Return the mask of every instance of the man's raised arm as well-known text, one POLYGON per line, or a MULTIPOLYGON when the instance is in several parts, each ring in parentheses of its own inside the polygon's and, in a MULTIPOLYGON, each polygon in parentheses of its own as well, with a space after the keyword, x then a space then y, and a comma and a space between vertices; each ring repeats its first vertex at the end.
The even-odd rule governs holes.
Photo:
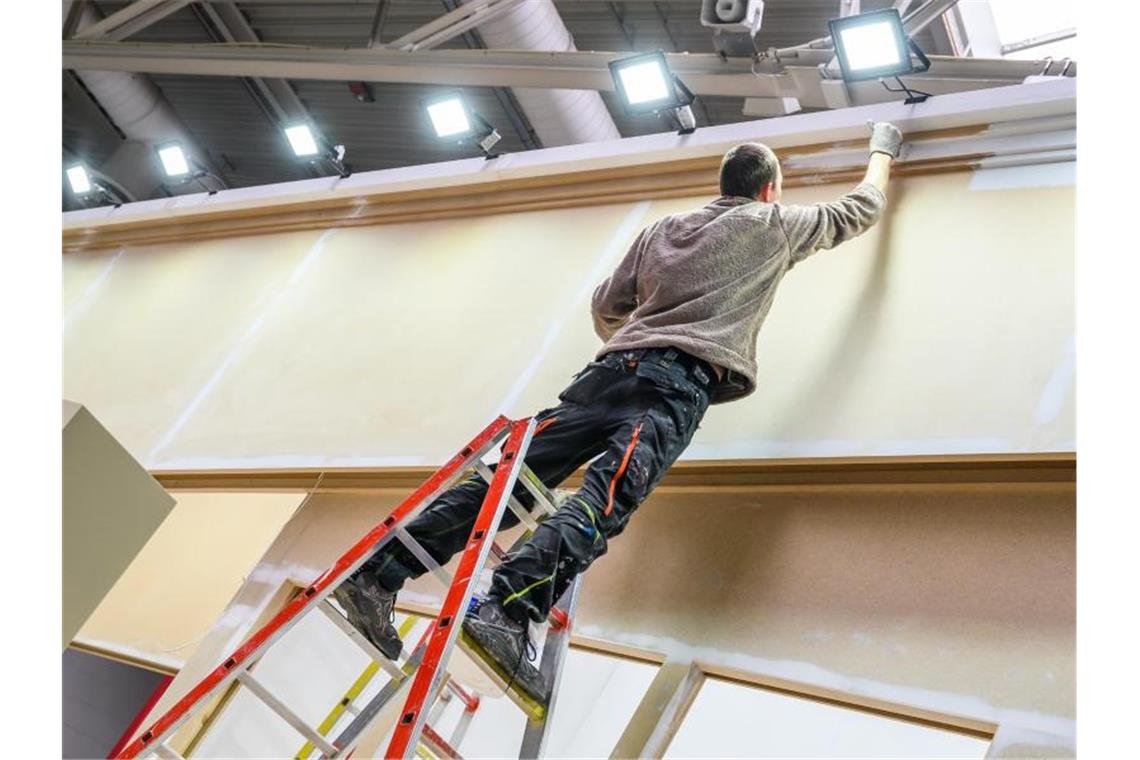
POLYGON ((870 155, 866 172, 861 183, 836 201, 802 206, 788 206, 781 209, 782 217, 790 248, 793 265, 817 250, 832 248, 863 233, 877 222, 885 208, 886 200, 884 193, 888 183, 891 161, 897 157, 902 145, 902 136, 898 128, 886 121, 871 124, 870 155))

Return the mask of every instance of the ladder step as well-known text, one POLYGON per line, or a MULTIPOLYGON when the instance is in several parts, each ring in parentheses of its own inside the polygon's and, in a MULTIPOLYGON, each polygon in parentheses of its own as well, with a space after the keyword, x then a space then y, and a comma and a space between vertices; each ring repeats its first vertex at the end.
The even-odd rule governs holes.
POLYGON ((248 670, 241 670, 236 675, 237 680, 284 720, 300 733, 327 756, 334 755, 337 750, 324 736, 308 725, 293 711, 264 687, 248 670))
POLYGON ((534 496, 539 507, 548 515, 554 514, 558 507, 558 501, 555 495, 524 462, 520 473, 519 480, 530 493, 534 496))
POLYGON ((424 744, 428 745, 430 749, 441 757, 451 760, 463 760, 457 751, 432 728, 430 724, 425 724, 422 729, 421 740, 424 744))
POLYGON ((461 630, 458 645, 469 657, 474 664, 505 693, 508 698, 526 714, 529 720, 541 720, 546 712, 546 706, 519 690, 516 683, 508 689, 512 674, 502 670, 500 666, 484 655, 478 644, 471 639, 466 632, 461 630))
POLYGON ((326 617, 331 621, 386 672, 392 679, 401 680, 406 677, 402 670, 382 653, 360 632, 327 600, 322 601, 319 607, 326 617))

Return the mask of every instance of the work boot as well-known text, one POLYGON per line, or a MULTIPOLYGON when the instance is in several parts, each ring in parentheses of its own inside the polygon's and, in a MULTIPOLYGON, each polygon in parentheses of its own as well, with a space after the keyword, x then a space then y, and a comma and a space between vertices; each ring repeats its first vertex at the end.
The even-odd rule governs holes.
POLYGON ((346 580, 333 592, 333 596, 345 611, 350 623, 387 658, 396 661, 402 649, 402 642, 393 624, 396 593, 385 590, 374 577, 367 573, 359 573, 346 580))
POLYGON ((546 681, 532 663, 535 656, 535 649, 529 638, 527 626, 517 622, 506 614, 499 600, 488 597, 466 616, 463 622, 463 631, 480 650, 486 660, 508 684, 508 689, 514 686, 540 704, 547 705, 549 697, 546 681))

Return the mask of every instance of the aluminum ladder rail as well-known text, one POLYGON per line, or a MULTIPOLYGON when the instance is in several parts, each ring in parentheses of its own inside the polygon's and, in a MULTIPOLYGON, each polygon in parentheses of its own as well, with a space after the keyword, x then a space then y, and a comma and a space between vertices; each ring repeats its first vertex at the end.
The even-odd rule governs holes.
MULTIPOLYGON (((126 759, 152 755, 173 760, 181 757, 167 742, 196 711, 237 681, 319 749, 325 758, 343 758, 352 753, 357 739, 385 706, 411 684, 410 690, 385 757, 412 758, 420 740, 445 755, 459 757, 427 724, 427 711, 439 695, 447 661, 453 651, 479 575, 491 559, 505 555, 493 541, 506 508, 510 508, 530 531, 537 522, 513 496, 514 483, 521 482, 547 516, 556 510, 554 496, 523 462, 536 427, 533 417, 513 421, 499 416, 309 585, 135 739, 118 756, 126 759), (388 660, 354 630, 345 632, 393 677, 333 742, 306 724, 285 703, 262 685, 250 670, 271 647, 304 616, 315 611, 329 615, 329 595, 376 551, 393 538, 402 542, 435 576, 449 583, 448 593, 439 614, 420 643, 400 667, 388 660), (471 468, 488 478, 488 490, 453 580, 428 555, 406 531, 406 526, 471 468), (493 472, 481 459, 505 438, 499 463, 493 472)), ((519 757, 540 757, 545 743, 569 641, 570 625, 580 586, 576 578, 553 611, 540 667, 552 689, 548 706, 538 711, 514 689, 507 694, 529 714, 519 757)), ((490 667, 476 655, 473 660, 490 673, 490 667)))

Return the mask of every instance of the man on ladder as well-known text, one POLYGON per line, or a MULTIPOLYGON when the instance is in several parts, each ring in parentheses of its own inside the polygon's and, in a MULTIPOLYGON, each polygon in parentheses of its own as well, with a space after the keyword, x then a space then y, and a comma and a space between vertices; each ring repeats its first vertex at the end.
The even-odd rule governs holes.
MULTIPOLYGON (((549 487, 554 487, 592 458, 581 488, 540 525, 528 541, 496 568, 489 593, 464 620, 463 630, 497 671, 539 703, 547 703, 549 686, 526 658, 535 656, 528 635, 528 619, 542 623, 574 577, 601 555, 691 440, 708 406, 744 397, 756 389, 755 349, 758 332, 785 272, 817 250, 831 248, 870 229, 883 212, 891 160, 898 157, 903 138, 896 127, 884 122, 871 125, 870 156, 864 180, 837 201, 806 206, 780 206, 782 173, 774 151, 759 143, 740 144, 725 155, 720 168, 721 197, 697 211, 669 216, 642 230, 612 275, 595 290, 591 304, 595 330, 605 343, 596 358, 559 395, 560 404, 536 415, 537 426, 524 463, 549 487)), ((428 571, 400 541, 389 541, 334 593, 353 625, 390 659, 398 656, 402 644, 392 621, 395 597, 405 581, 428 571)), ((465 546, 489 484, 474 474, 441 495, 406 530, 441 566, 465 546)), ((520 483, 515 496, 529 508, 534 500, 520 483)), ((517 517, 507 513, 500 527, 517 525, 517 517)))

